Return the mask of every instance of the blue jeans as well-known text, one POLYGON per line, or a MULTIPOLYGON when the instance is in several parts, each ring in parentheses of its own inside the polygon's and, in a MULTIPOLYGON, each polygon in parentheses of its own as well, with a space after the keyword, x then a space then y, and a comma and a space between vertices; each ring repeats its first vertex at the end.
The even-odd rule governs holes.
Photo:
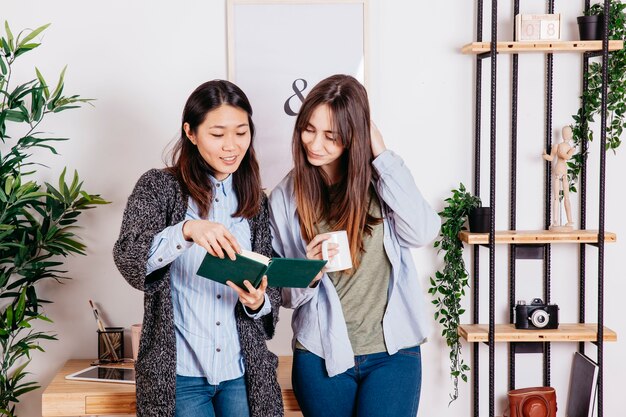
POLYGON ((340 374, 333 377, 328 376, 323 359, 308 351, 295 349, 293 361, 292 384, 296 398, 305 417, 416 417, 418 409, 421 385, 421 359, 420 346, 404 349, 391 356, 387 352, 355 356, 355 366, 340 374))
POLYGON ((210 385, 205 377, 189 377, 176 375, 176 406, 175 417, 229 417, 233 416, 242 417, 250 417, 244 377, 222 382, 217 385, 210 385))

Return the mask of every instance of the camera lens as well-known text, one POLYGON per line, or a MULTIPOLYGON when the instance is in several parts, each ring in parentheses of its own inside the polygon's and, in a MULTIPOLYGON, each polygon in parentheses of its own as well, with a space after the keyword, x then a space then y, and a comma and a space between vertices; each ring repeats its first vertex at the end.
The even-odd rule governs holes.
POLYGON ((538 328, 542 328, 546 326, 548 324, 550 315, 545 311, 543 310, 535 310, 532 314, 530 318, 533 325, 538 328))

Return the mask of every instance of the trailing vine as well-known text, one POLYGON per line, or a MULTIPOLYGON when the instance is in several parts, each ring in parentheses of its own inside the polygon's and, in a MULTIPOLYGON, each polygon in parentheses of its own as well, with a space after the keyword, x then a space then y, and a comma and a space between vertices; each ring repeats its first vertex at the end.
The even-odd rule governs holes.
POLYGON ((459 233, 465 229, 465 224, 470 210, 481 205, 480 199, 466 191, 465 186, 461 183, 458 190, 451 190, 452 196, 444 201, 448 204, 439 214, 443 220, 439 238, 434 243, 434 247, 444 252, 444 264, 443 269, 436 272, 434 277, 430 278, 431 287, 428 292, 434 298, 432 302, 436 307, 434 318, 443 326, 442 333, 450 350, 450 374, 453 381, 453 391, 450 395, 450 404, 458 398, 458 383, 459 377, 467 383, 467 373, 470 369, 461 357, 461 342, 458 332, 460 317, 465 311, 461 306, 461 301, 465 294, 465 288, 469 286, 468 275, 463 258, 463 245, 459 238, 459 233))
MULTIPOLYGON (((571 192, 576 192, 576 184, 584 162, 587 156, 580 146, 583 142, 593 142, 593 131, 589 127, 585 128, 585 122, 588 124, 594 121, 594 116, 600 115, 602 94, 602 61, 590 63, 588 72, 584 74, 589 87, 581 96, 581 102, 585 103, 573 117, 574 121, 572 127, 574 147, 578 147, 579 152, 572 156, 568 164, 568 175, 571 192)), ((611 53, 608 65, 607 103, 606 138, 606 150, 611 150, 615 153, 616 149, 621 145, 620 137, 626 127, 626 50, 622 49, 611 53)), ((618 0, 610 0, 609 25, 609 40, 623 40, 626 36, 626 20, 624 13, 626 5, 618 0)), ((598 3, 591 6, 585 15, 602 15, 604 10, 603 3, 598 3)))

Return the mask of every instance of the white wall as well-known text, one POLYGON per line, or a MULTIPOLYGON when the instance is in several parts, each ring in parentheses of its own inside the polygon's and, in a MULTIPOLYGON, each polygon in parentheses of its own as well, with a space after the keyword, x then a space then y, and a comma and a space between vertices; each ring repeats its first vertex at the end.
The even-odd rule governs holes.
MULTIPOLYGON (((225 1, 156 2, 147 0, 86 2, 78 0, 36 1, 3 0, 1 18, 9 20, 14 30, 52 22, 39 49, 24 56, 18 72, 25 80, 32 77, 35 64, 51 79, 68 63, 66 92, 96 98, 95 107, 64 113, 49 121, 43 129, 72 139, 58 146, 62 157, 41 154, 40 160, 51 167, 42 174, 45 179, 55 179, 63 166, 79 170, 88 191, 100 193, 113 203, 84 214, 82 235, 88 247, 88 256, 68 258, 67 267, 74 279, 62 285, 51 282, 40 287, 40 295, 56 302, 45 309, 56 323, 39 328, 57 333, 60 341, 45 343, 46 353, 35 353, 29 371, 45 386, 67 358, 90 358, 96 356, 96 330, 87 300, 98 302, 108 323, 127 327, 142 320, 142 295, 125 283, 112 262, 111 249, 117 236, 125 202, 138 176, 149 168, 162 166, 162 151, 177 134, 184 100, 197 85, 206 80, 226 77, 225 1)), ((450 189, 462 182, 472 184, 473 98, 474 59, 458 53, 461 46, 475 38, 473 2, 431 2, 371 0, 371 29, 371 99, 374 116, 389 146, 404 156, 426 198, 439 210, 450 189)), ((542 179, 544 56, 523 56, 521 62, 518 228, 540 228, 543 210, 542 179)), ((424 374, 420 415, 471 416, 471 389, 462 384, 459 400, 448 407, 448 356, 445 344, 436 330, 423 349, 424 374)), ((498 133, 498 228, 508 225, 509 57, 499 57, 498 133)), ((576 249, 571 245, 553 247, 553 300, 561 306, 562 322, 577 320, 576 249)), ((568 122, 578 107, 580 56, 559 54, 555 59, 555 131, 568 122)), ((619 258, 626 248, 620 240, 606 249, 606 324, 623 335, 626 330, 621 294, 626 291, 619 258)), ((622 197, 621 176, 626 174, 623 149, 607 158, 607 229, 622 234, 626 228, 626 219, 618 213, 622 197)), ((618 415, 621 406, 618 392, 626 367, 619 354, 622 343, 611 343, 605 347, 605 416, 618 415)), ((575 344, 553 344, 552 378, 559 400, 560 416, 564 415, 571 357, 575 344)), ((541 296, 541 266, 524 260, 518 264, 518 298, 541 296)), ((518 386, 541 384, 541 355, 518 357, 518 386)), ((507 251, 498 249, 497 318, 503 322, 507 317, 507 251)), ((414 252, 426 295, 427 279, 441 264, 433 249, 425 248, 414 252)), ((502 413, 507 385, 506 346, 497 347, 497 412, 502 413)), ((285 312, 271 347, 278 354, 288 354, 290 338, 289 314, 285 312)), ((577 39, 573 22, 583 4, 559 4, 564 20, 563 37, 577 39)), ((40 389, 21 398, 20 417, 40 416, 40 389)), ((595 295, 594 249, 589 249, 589 321, 594 317, 595 295)), ((500 1, 503 38, 511 32, 509 4, 500 1)), ((593 148, 590 199, 597 197, 597 148, 593 148)), ((481 374, 481 414, 487 414, 487 372, 481 374)), ((482 321, 487 315, 487 286, 482 284, 482 321)), ((589 206, 589 228, 597 225, 597 206, 589 206)), ((483 172, 483 199, 488 199, 488 171, 483 172)), ((485 77, 484 102, 488 105, 488 81, 485 77)), ((542 7, 528 6, 527 12, 543 12, 542 7)), ((467 361, 472 355, 467 346, 463 351, 467 361)), ((481 345, 482 359, 486 359, 486 347, 481 345)), ((485 133, 490 120, 483 118, 485 133)))

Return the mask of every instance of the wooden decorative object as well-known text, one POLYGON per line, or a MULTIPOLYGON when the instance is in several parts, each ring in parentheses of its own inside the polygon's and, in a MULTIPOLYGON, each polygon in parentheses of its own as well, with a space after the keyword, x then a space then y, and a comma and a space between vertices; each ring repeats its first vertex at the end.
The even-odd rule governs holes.
POLYGON ((518 14, 515 19, 516 31, 516 41, 558 40, 560 40, 560 14, 518 14))
POLYGON ((562 142, 553 146, 549 155, 545 149, 543 155, 543 159, 550 162, 554 162, 554 166, 552 172, 552 201, 553 211, 552 222, 549 230, 557 232, 573 232, 573 220, 569 195, 569 184, 567 172, 567 162, 575 152, 575 148, 570 144, 573 135, 571 126, 565 126, 562 130, 562 142), (562 219, 561 204, 564 206, 566 215, 567 223, 562 219))

